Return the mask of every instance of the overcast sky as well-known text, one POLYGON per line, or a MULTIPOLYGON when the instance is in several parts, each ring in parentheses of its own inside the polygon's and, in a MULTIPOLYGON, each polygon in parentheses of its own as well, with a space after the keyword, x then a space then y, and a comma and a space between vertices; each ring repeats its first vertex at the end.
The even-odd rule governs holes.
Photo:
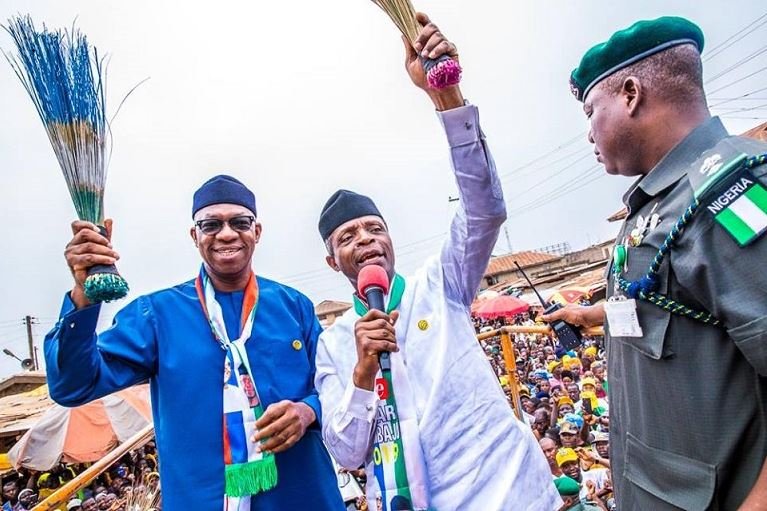
MULTIPOLYGON (((329 196, 341 186, 373 196, 388 222, 398 251, 398 271, 408 274, 439 247, 454 207, 447 199, 456 194, 443 133, 428 98, 411 84, 403 68, 403 47, 391 22, 369 0, 220 1, 216 2, 0 0, 0 20, 25 12, 51 27, 72 26, 73 19, 102 53, 110 54, 108 107, 112 112, 124 94, 140 80, 150 77, 128 100, 113 126, 114 148, 107 185, 106 212, 115 219, 114 246, 123 256, 118 266, 131 285, 131 298, 196 276, 200 259, 188 235, 192 193, 207 177, 230 172, 254 189, 264 233, 253 263, 257 273, 294 285, 315 301, 349 298, 350 285, 324 265, 324 249, 316 228, 319 211, 329 196)), ((766 13, 764 1, 583 1, 419 0, 415 7, 428 13, 460 50, 464 95, 481 109, 482 124, 499 169, 509 206, 508 240, 502 232, 496 253, 536 248, 567 241, 574 250, 613 237, 619 227, 604 220, 618 209, 629 179, 606 176, 594 159, 585 137, 586 119, 568 89, 568 75, 589 47, 637 20, 667 15, 684 15, 702 26, 710 56, 704 64, 711 104, 731 131, 741 133, 765 118, 767 50, 767 27, 758 23, 743 39, 730 38, 766 13)), ((61 298, 72 282, 62 254, 75 214, 59 168, 31 101, 8 65, 0 61, 0 200, 3 288, 0 298, 0 346, 26 357, 26 333, 20 318, 28 314, 40 319, 34 330, 38 346, 58 315, 61 298)), ((0 353, 0 377, 16 372, 19 364, 0 353)), ((15 51, 10 36, 2 32, 0 48, 15 51)), ((103 308, 102 322, 107 322, 120 303, 103 308)))

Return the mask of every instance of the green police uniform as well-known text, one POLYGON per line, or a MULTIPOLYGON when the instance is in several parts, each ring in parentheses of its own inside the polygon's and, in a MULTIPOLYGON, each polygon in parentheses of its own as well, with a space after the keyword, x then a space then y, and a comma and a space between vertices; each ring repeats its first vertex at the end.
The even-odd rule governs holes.
MULTIPOLYGON (((652 280, 654 294, 671 299, 666 308, 687 309, 688 316, 672 313, 644 299, 637 299, 637 315, 642 337, 617 337, 606 324, 607 353, 610 387, 612 476, 618 505, 620 510, 736 510, 754 485, 767 455, 767 277, 767 237, 754 230, 748 238, 714 216, 744 191, 723 180, 708 191, 694 215, 690 215, 652 280)), ((629 295, 617 282, 635 283, 632 293, 639 298, 644 277, 675 224, 693 202, 694 193, 708 177, 739 154, 754 155, 767 153, 767 144, 729 135, 717 117, 700 125, 662 159, 653 170, 634 184, 623 198, 629 212, 617 241, 627 248, 627 261, 608 280, 608 297, 629 295)), ((570 82, 580 100, 593 79, 600 79, 598 69, 584 82, 576 69, 570 82)), ((663 49, 664 42, 696 39, 684 23, 680 32, 653 42, 663 49)), ((748 177, 767 185, 767 165, 753 166, 748 177)), ((641 27, 640 35, 651 29, 656 20, 641 27)), ((747 175, 740 165, 738 175, 747 175)), ((616 71, 614 62, 607 70, 616 71)), ((702 34, 697 48, 702 49, 702 34)))

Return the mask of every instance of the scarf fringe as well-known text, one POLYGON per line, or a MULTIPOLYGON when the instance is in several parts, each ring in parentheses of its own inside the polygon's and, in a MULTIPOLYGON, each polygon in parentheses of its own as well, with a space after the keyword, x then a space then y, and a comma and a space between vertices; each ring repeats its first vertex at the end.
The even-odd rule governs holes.
POLYGON ((226 465, 225 470, 225 494, 230 497, 241 497, 256 494, 260 492, 272 489, 276 486, 278 479, 275 457, 271 454, 266 457, 256 461, 245 463, 226 465))

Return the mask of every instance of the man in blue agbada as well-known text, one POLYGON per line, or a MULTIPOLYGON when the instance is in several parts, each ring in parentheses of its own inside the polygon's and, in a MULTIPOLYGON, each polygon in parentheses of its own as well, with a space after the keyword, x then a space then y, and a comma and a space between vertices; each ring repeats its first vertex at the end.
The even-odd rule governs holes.
MULTIPOLYGON (((51 398, 65 406, 76 406, 148 379, 151 384, 153 412, 159 452, 164 509, 172 511, 182 509, 239 511, 300 509, 311 503, 313 510, 343 509, 332 464, 320 435, 321 411, 313 381, 315 350, 320 327, 309 299, 295 290, 254 274, 250 263, 263 226, 257 221, 255 195, 239 181, 228 176, 215 176, 194 193, 192 237, 203 261, 196 279, 137 298, 118 313, 111 328, 96 336, 100 306, 89 302, 82 290, 89 266, 114 263, 120 257, 94 224, 76 220, 72 225, 74 236, 64 252, 75 281, 72 291, 65 296, 60 320, 46 338, 45 353, 51 398)), ((111 221, 107 221, 107 231, 111 237, 111 221)))

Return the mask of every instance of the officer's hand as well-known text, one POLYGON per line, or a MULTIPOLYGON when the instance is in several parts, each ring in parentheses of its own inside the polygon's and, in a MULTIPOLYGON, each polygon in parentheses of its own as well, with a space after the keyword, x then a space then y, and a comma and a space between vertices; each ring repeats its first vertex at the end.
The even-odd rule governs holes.
POLYGON ((317 419, 314 410, 305 403, 284 400, 270 405, 263 415, 256 422, 257 432, 251 440, 255 442, 265 442, 259 446, 262 452, 278 453, 287 450, 298 442, 304 435, 307 428, 317 419))
POLYGON ((97 226, 93 223, 82 221, 73 221, 71 226, 74 237, 67 245, 65 251, 65 258, 75 281, 71 296, 72 300, 78 309, 90 304, 84 293, 84 283, 87 277, 87 270, 94 265, 113 265, 119 258, 119 254, 113 250, 110 242, 112 231, 112 219, 106 219, 105 224, 107 232, 107 238, 101 235, 97 226))
POLYGON ((464 102, 458 86, 453 86, 438 90, 429 88, 421 59, 435 59, 447 54, 458 63, 458 52, 456 46, 448 40, 425 13, 417 13, 417 20, 422 27, 415 42, 415 49, 404 35, 402 39, 405 46, 406 58, 405 64, 408 74, 415 85, 426 92, 430 97, 438 110, 446 110, 463 106, 464 102))
POLYGON ((389 315, 377 310, 370 310, 355 323, 355 335, 357 354, 357 363, 353 375, 355 387, 373 391, 375 383, 375 378, 378 371, 378 364, 379 354, 383 352, 394 352, 399 351, 396 341, 396 334, 394 326, 399 316, 398 310, 389 315))
POLYGON ((576 326, 589 327, 600 326, 604 324, 605 318, 604 308, 602 304, 587 306, 569 305, 552 313, 541 316, 542 320, 549 323, 558 320, 563 320, 576 326))

